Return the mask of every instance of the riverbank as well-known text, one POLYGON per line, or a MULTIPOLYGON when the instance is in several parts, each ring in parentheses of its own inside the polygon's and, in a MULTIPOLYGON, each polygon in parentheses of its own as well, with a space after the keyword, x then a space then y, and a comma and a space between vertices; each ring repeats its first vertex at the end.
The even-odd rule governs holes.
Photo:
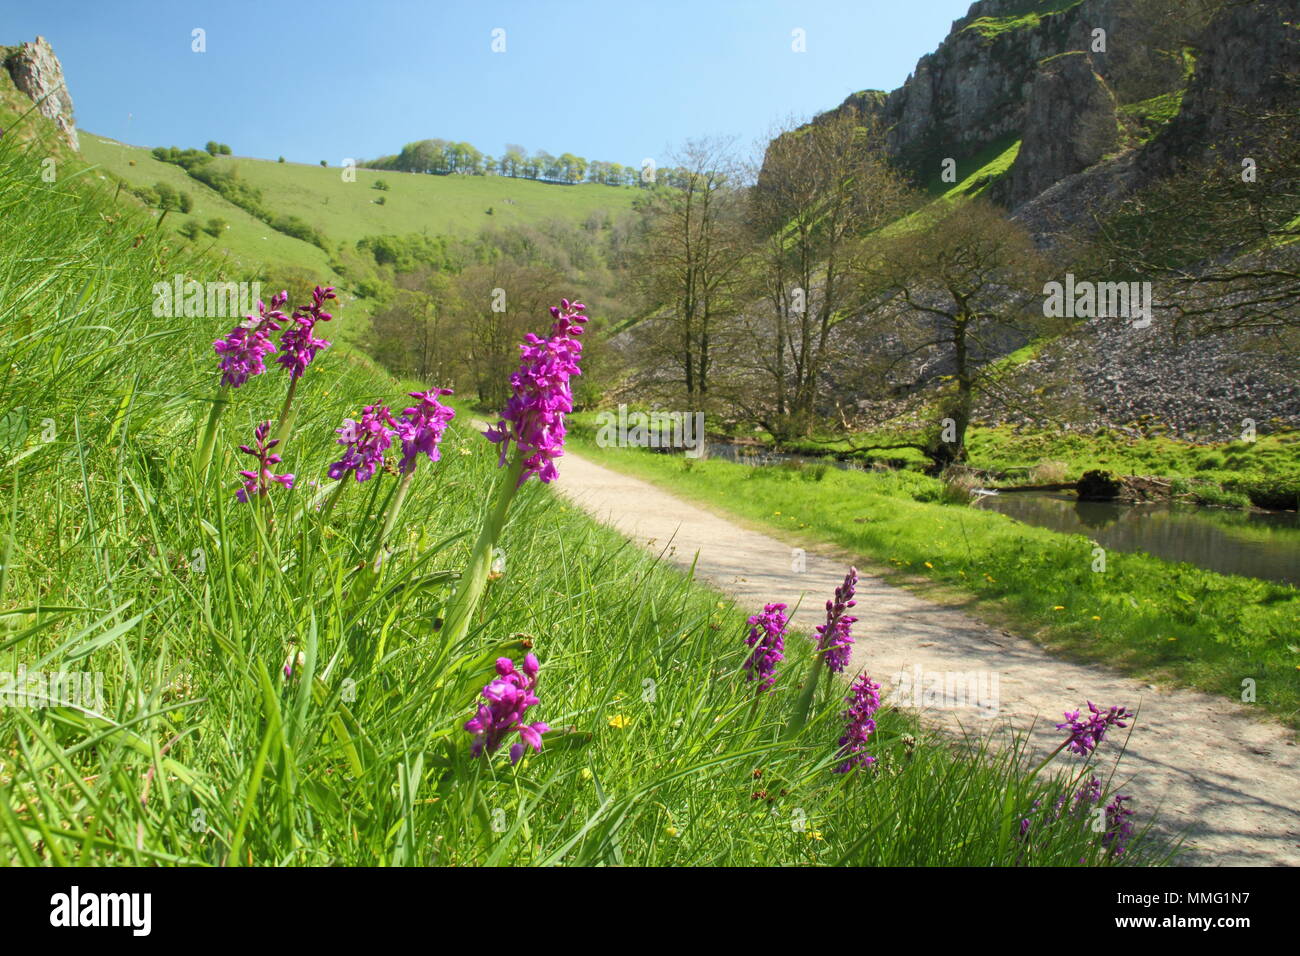
POLYGON ((1071 658, 1103 663, 1153 683, 1172 683, 1250 702, 1295 728, 1300 726, 1300 650, 1293 630, 1300 610, 1300 592, 1295 587, 1163 561, 1145 554, 1102 551, 1088 538, 1024 525, 1002 515, 943 502, 944 483, 913 472, 865 472, 815 467, 754 468, 710 459, 693 460, 632 449, 598 448, 591 435, 575 434, 575 449, 599 464, 650 480, 687 499, 779 534, 793 546, 835 545, 867 560, 891 579, 913 587, 939 587, 989 621, 1001 624, 1071 658))
MULTIPOLYGON (((1120 476, 1142 476, 1166 484, 1171 499, 1224 507, 1296 510, 1300 503, 1300 433, 1284 432, 1257 435, 1251 440, 1199 445, 1164 436, 1155 426, 1145 437, 1134 438, 1114 432, 1086 434, 1058 429, 1038 429, 972 425, 967 436, 969 465, 1000 485, 1019 485, 1077 481, 1085 472, 1097 470, 1120 476)), ((921 440, 919 431, 865 431, 848 436, 818 435, 777 443, 769 433, 754 429, 724 428, 721 438, 753 444, 756 453, 778 451, 870 466, 881 466, 920 471, 929 461, 918 449, 873 447, 921 440)), ((578 426, 592 427, 594 412, 572 416, 578 426)))

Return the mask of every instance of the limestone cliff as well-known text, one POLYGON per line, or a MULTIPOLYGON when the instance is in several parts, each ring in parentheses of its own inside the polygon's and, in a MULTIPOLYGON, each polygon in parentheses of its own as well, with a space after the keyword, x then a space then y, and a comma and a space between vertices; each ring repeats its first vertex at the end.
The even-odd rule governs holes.
POLYGON ((72 149, 80 149, 74 120, 72 100, 65 83, 62 66, 45 37, 37 36, 34 42, 26 42, 16 47, 0 47, 0 57, 15 87, 35 103, 37 111, 52 122, 72 149))
MULTIPOLYGON (((1059 182, 1142 142, 1133 129, 1124 129, 1146 120, 1147 104, 1182 94, 1198 30, 1215 9, 1215 0, 979 0, 958 20, 935 52, 922 57, 904 84, 893 92, 867 91, 855 94, 813 122, 848 111, 875 119, 885 132, 887 145, 896 162, 922 182, 934 182, 943 159, 957 159, 959 180, 972 171, 966 161, 999 142, 1022 141, 1014 166, 989 195, 1015 210, 1059 182)), ((1252 14, 1237 12, 1232 28, 1242 44, 1250 45, 1252 14)), ((1298 0, 1259 0, 1255 7, 1294 7, 1298 0)))

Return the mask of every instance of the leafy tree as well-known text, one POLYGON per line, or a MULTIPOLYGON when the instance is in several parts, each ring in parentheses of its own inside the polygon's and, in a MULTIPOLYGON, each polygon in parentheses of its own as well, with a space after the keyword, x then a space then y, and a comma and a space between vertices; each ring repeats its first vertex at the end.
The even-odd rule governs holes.
POLYGON ((970 200, 953 206, 920 227, 869 240, 862 248, 854 263, 861 299, 875 304, 875 312, 886 320, 895 339, 907 344, 898 357, 910 357, 927 353, 947 363, 953 374, 940 416, 949 420, 936 439, 922 447, 938 467, 966 458, 965 438, 977 394, 1006 399, 989 367, 995 359, 1044 330, 1048 323, 1042 316, 1041 295, 1047 268, 1024 227, 1010 221, 1000 209, 982 200, 970 200))
POLYGON ((510 177, 520 177, 524 175, 524 168, 526 161, 526 151, 523 147, 516 144, 507 144, 505 153, 500 162, 501 174, 510 177))
POLYGON ((398 374, 412 376, 425 383, 443 382, 451 379, 451 366, 455 356, 447 347, 446 334, 449 278, 431 269, 425 268, 398 277, 396 293, 387 304, 371 316, 371 344, 375 357, 398 374))

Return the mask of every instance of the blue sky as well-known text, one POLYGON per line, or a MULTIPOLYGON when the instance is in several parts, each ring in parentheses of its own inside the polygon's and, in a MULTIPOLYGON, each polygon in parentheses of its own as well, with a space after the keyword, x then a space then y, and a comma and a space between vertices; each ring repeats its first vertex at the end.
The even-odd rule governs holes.
POLYGON ((641 4, 624 0, 523 0, 470 3, 459 0, 42 0, 6 11, 0 44, 47 36, 63 63, 80 128, 140 145, 202 146, 209 138, 230 144, 236 154, 314 163, 391 154, 411 140, 436 137, 466 141, 495 156, 509 143, 636 165, 696 136, 727 134, 749 146, 790 116, 805 118, 864 88, 894 89, 966 11, 970 0, 655 0, 641 4), (194 28, 206 30, 206 53, 191 51, 194 28), (492 52, 492 30, 505 30, 505 53, 492 52), (805 30, 806 53, 792 52, 793 30, 805 30))

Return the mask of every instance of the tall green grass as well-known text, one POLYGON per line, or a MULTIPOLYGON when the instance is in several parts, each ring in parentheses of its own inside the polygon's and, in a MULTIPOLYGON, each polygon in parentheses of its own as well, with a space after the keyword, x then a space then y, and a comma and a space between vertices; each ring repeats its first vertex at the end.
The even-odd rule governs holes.
POLYGON ((151 285, 177 272, 213 279, 216 270, 84 181, 41 182, 35 156, 0 140, 0 404, 4 412, 0 478, 0 671, 99 671, 105 681, 103 706, 0 707, 0 862, 31 865, 800 864, 1058 865, 1162 862, 1166 845, 1139 838, 1120 859, 1106 855, 1095 832, 1069 823, 1045 829, 1030 848, 1017 837, 1019 818, 1075 784, 1053 773, 1030 778, 1020 752, 959 749, 926 736, 906 714, 881 712, 873 773, 836 776, 839 694, 818 701, 811 722, 791 740, 781 734, 811 647, 793 634, 778 688, 755 704, 741 672, 747 614, 567 507, 534 481, 519 493, 503 535, 507 569, 492 585, 463 642, 444 641, 439 622, 497 471, 495 450, 461 421, 449 428, 438 465, 421 464, 379 587, 364 587, 357 568, 371 555, 394 476, 346 488, 333 510, 319 511, 337 422, 373 401, 402 406, 399 384, 341 346, 322 353, 300 383, 295 433, 283 453, 297 487, 272 497, 272 511, 236 504, 238 445, 280 406, 286 379, 274 369, 234 393, 206 480, 190 464, 217 378, 210 343, 231 321, 153 317, 151 285), (520 658, 529 648, 541 658, 540 705, 528 714, 555 727, 538 756, 470 760, 465 723, 498 655, 520 658))

